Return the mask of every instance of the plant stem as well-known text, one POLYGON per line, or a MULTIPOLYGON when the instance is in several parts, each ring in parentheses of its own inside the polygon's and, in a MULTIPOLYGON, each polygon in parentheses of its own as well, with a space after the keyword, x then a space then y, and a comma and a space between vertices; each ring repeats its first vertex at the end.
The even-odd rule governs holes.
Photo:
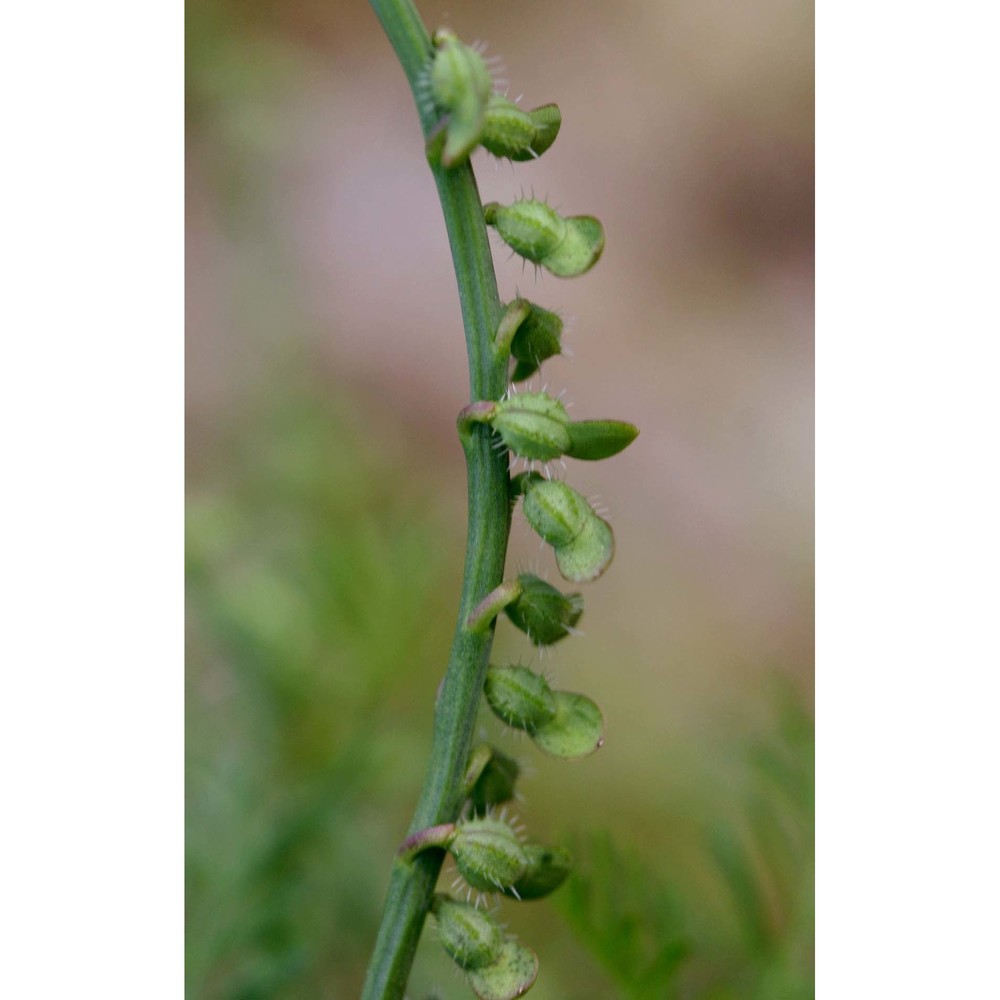
MULTIPOLYGON (((464 578, 457 623, 446 675, 436 702, 432 746, 425 782, 408 834, 456 820, 462 805, 464 780, 495 627, 476 634, 465 629, 466 619, 476 604, 501 583, 510 526, 508 458, 506 451, 493 450, 489 427, 479 424, 462 433, 468 475, 468 530, 464 578)), ((467 163, 449 170, 431 165, 446 224, 459 291, 469 363, 471 401, 499 399, 507 384, 507 360, 496 357, 491 344, 502 314, 482 205, 471 166, 467 163)), ((444 856, 442 849, 429 849, 408 860, 395 858, 380 929, 368 970, 361 1000, 398 1000, 403 996, 417 945, 444 856)), ((370 0, 403 68, 416 99, 417 79, 429 60, 433 47, 427 31, 411 0, 370 0)), ((422 110, 416 102, 425 139, 435 124, 434 115, 422 110)))

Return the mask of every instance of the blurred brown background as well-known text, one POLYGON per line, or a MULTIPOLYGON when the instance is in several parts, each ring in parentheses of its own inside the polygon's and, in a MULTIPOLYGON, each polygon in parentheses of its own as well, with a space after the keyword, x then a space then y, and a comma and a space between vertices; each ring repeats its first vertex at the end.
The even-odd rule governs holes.
MULTIPOLYGON (((465 344, 445 232, 407 84, 372 12, 363 1, 191 2, 188 7, 189 995, 204 996, 356 996, 393 847, 404 831, 422 777, 431 702, 447 654, 464 544, 464 467, 453 416, 468 398, 465 344), (260 852, 301 851, 312 860, 269 882, 259 874, 260 852), (303 812, 316 820, 306 847, 266 846, 303 812), (262 936, 241 926, 252 911, 295 912, 262 936), (348 794, 334 776, 365 758, 372 783, 348 794), (326 870, 327 912, 309 887, 326 870), (323 814, 324 788, 340 801, 338 816, 323 814), (289 884, 299 885, 308 902, 283 900, 289 884)), ((607 829, 621 845, 675 886, 681 899, 709 901, 690 940, 711 942, 677 996, 806 996, 740 967, 739 935, 710 901, 727 896, 702 854, 703 829, 728 813, 743 816, 747 751, 780 730, 780 706, 792 701, 808 719, 813 694, 813 5, 777 0, 419 5, 430 28, 445 24, 502 56, 511 96, 561 105, 564 128, 553 148, 537 163, 498 163, 480 150, 474 162, 484 201, 537 193, 568 214, 595 213, 605 223, 608 248, 592 273, 569 282, 524 270, 499 247, 495 256, 502 299, 518 290, 567 318, 571 356, 554 359, 542 370, 550 389, 566 391, 576 415, 627 418, 643 433, 625 454, 594 466, 572 463, 566 478, 585 494, 600 494, 616 531, 617 555, 609 574, 587 588, 583 640, 569 640, 541 662, 559 685, 593 695, 607 717, 606 748, 576 767, 533 758, 522 817, 541 834, 607 829)), ((543 958, 535 997, 642 995, 538 903, 528 914, 504 914, 543 958)), ((811 911, 752 849, 773 946, 802 986, 810 976, 811 911), (789 925, 799 921, 794 959, 786 961, 789 925)), ((466 995, 425 943, 414 975, 413 997, 466 995)), ((510 566, 533 567, 557 579, 548 554, 516 519, 510 566)), ((793 877, 799 889, 811 872, 811 802, 790 837, 798 844, 793 877)), ((516 632, 501 626, 496 658, 539 663, 516 632)))

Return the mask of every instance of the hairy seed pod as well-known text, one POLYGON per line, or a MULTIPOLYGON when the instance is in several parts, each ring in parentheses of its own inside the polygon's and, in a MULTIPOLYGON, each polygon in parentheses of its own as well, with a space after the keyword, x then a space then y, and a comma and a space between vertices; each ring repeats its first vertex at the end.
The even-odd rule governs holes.
POLYGON ((562 217, 548 205, 534 199, 522 199, 508 206, 492 202, 483 207, 486 224, 493 226, 504 241, 517 253, 526 259, 542 266, 558 277, 573 277, 584 273, 595 264, 603 252, 605 241, 604 231, 600 221, 591 216, 562 217))
POLYGON ((490 807, 505 803, 514 797, 516 783, 520 773, 520 767, 516 760, 491 747, 491 756, 479 774, 468 795, 474 814, 484 815, 490 807))
POLYGON ((530 115, 508 99, 498 94, 493 94, 490 98, 486 111, 485 120, 480 142, 489 152, 498 157, 513 159, 531 158, 531 147, 536 134, 536 127, 530 115))
POLYGON ((589 520, 595 516, 586 499, 563 482, 538 479, 526 480, 524 489, 523 512, 534 530, 548 543, 556 548, 572 543, 580 534, 589 520))
POLYGON ((525 667, 512 665, 503 667, 490 666, 487 671, 484 690, 487 701, 494 713, 509 726, 530 732, 553 719, 556 713, 556 703, 552 692, 545 678, 525 667))
POLYGON ((535 981, 538 971, 538 959, 534 952, 513 937, 506 937, 499 958, 493 963, 476 970, 466 971, 467 983, 481 1000, 515 1000, 525 994, 535 981))
POLYGON ((493 226, 501 237, 514 251, 530 261, 541 263, 564 242, 567 231, 566 221, 553 209, 542 201, 524 199, 507 206, 492 202, 483 207, 486 224, 493 226))
POLYGON ((562 403, 543 393, 522 393, 498 402, 491 423, 509 449, 522 458, 547 461, 563 455, 570 445, 568 427, 570 423, 568 414, 562 403))
POLYGON ((526 871, 528 860, 516 835, 509 825, 499 820, 483 816, 457 823, 454 835, 448 847, 463 878, 472 888, 486 892, 492 892, 514 884, 526 871))
POLYGON ((557 137, 561 124, 561 112, 556 104, 545 105, 527 112, 503 96, 495 94, 490 97, 480 143, 493 155, 521 162, 537 158, 551 146, 557 137))
POLYGON ((610 525, 596 514, 592 513, 580 533, 572 542, 554 548, 556 563, 560 573, 566 580, 576 583, 589 582, 599 577, 610 566, 614 553, 614 536, 610 525))
POLYGON ((545 268, 558 277, 573 277, 585 273, 598 261, 604 249, 605 239, 603 226, 594 216, 576 216, 566 218, 566 235, 562 242, 548 255, 541 262, 545 268))
POLYGON ((512 376, 514 381, 521 381, 533 375, 545 360, 560 354, 563 322, 557 314, 529 302, 530 310, 527 316, 521 323, 515 333, 511 342, 511 355, 518 361, 512 376))
POLYGON ((435 103, 447 113, 446 137, 441 157, 442 163, 448 168, 465 160, 479 142, 485 122, 486 112, 493 86, 491 76, 480 54, 464 44, 450 31, 443 29, 435 33, 434 42, 436 50, 430 72, 431 90, 435 103))
POLYGON ((639 429, 630 423, 610 420, 589 420, 570 423, 568 430, 572 445, 565 453, 574 458, 585 460, 600 460, 614 455, 625 449, 639 435, 639 429))
POLYGON ((566 637, 579 620, 583 611, 583 600, 580 594, 565 595, 545 581, 532 574, 521 574, 518 578, 523 593, 516 601, 506 607, 505 611, 510 621, 538 646, 550 645, 566 637))
MULTIPOLYGON (((532 153, 537 156, 541 156, 554 142, 559 132, 561 125, 561 113, 559 108, 556 104, 552 103, 538 107, 528 113, 535 128, 535 134, 532 144, 532 153)), ((532 157, 528 156, 522 156, 512 157, 516 159, 527 159, 532 157)))
POLYGON ((524 849, 529 861, 528 869, 521 879, 504 894, 526 901, 538 899, 548 895, 560 886, 569 875, 572 865, 572 859, 568 851, 560 847, 548 847, 532 844, 525 844, 524 849))
POLYGON ((554 694, 557 709, 555 717, 530 735, 537 746, 547 754, 564 759, 579 759, 590 755, 604 744, 604 720, 599 706, 582 694, 558 691, 554 694))
POLYGON ((538 534, 553 547, 558 569, 564 578, 575 583, 589 582, 602 574, 611 562, 614 552, 614 538, 610 525, 596 514, 584 498, 564 483, 546 480, 536 476, 527 476, 521 482, 524 493, 523 511, 527 520, 538 534))
POLYGON ((504 938, 500 928, 489 915, 470 904, 458 901, 443 895, 436 895, 431 909, 437 920, 439 936, 445 951, 464 970, 475 970, 492 964, 498 960, 501 954, 504 938))

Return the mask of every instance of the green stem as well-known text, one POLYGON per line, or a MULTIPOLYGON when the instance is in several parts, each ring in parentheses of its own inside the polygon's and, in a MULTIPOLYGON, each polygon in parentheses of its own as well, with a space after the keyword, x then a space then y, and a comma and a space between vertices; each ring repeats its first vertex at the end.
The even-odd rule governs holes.
MULTIPOLYGON (((474 634, 464 624, 475 605, 501 583, 510 527, 508 453, 493 449, 490 428, 477 424, 462 435, 468 475, 468 530, 463 589, 447 672, 436 702, 432 747, 425 782, 408 834, 456 820, 463 802, 465 774, 495 628, 474 634)), ((451 247, 464 325, 470 373, 470 401, 499 399, 507 385, 507 359, 496 357, 491 345, 502 314, 482 205, 470 164, 448 170, 432 165, 451 247)), ((383 915, 361 1000, 398 1000, 403 997, 415 951, 444 857, 442 849, 428 849, 409 859, 397 857, 394 861, 383 915)), ((433 51, 428 33, 411 0, 370 0, 403 68, 415 97, 418 78, 433 51)), ((417 102, 425 139, 435 124, 434 116, 421 111, 417 102)))

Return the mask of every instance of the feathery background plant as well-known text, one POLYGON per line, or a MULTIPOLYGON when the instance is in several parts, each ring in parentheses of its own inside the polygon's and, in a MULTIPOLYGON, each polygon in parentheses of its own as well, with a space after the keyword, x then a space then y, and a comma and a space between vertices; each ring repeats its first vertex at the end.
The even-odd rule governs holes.
MULTIPOLYGON (((514 611, 502 614, 493 661, 542 669, 553 688, 586 691, 603 705, 609 742, 580 765, 545 758, 483 711, 484 737, 530 767, 519 812, 534 836, 571 847, 576 869, 549 901, 502 904, 503 921, 542 958, 532 997, 794 997, 811 995, 811 836, 810 613, 808 316, 795 312, 809 232, 789 211, 811 120, 775 86, 748 88, 739 76, 776 63, 791 74, 810 27, 765 4, 762 25, 733 25, 692 4, 639 33, 609 7, 525 9, 520 24, 482 4, 451 12, 458 38, 488 37, 529 111, 559 101, 564 130, 542 158, 495 169, 486 153, 473 154, 484 202, 507 206, 533 189, 566 214, 595 209, 609 228, 609 248, 591 277, 565 283, 496 257, 503 302, 521 297, 556 308, 576 357, 551 357, 530 385, 572 389, 572 419, 618 413, 644 427, 641 442, 607 464, 567 460, 567 483, 610 504, 619 555, 599 584, 565 584, 518 511, 505 580, 543 578, 590 606, 551 647, 533 652, 514 611), (666 68, 663 51, 697 44, 700 32, 717 62, 666 68), (684 120, 684 83, 715 114, 684 120), (724 150, 739 142, 740 175, 727 178, 724 150), (788 415, 802 413, 803 452, 788 415)), ((368 7, 236 6, 211 1, 189 13, 192 253, 188 978, 191 997, 359 996, 393 854, 409 822, 427 757, 432 703, 453 624, 465 501, 453 421, 466 381, 454 284, 413 108, 368 7)), ((470 995, 431 931, 418 950, 409 985, 413 1000, 470 995)), ((492 420, 515 443, 535 416, 515 404, 492 420)), ((534 423, 535 447, 565 448, 565 427, 534 423)), ((519 366, 533 363, 515 329, 511 348, 519 366)))

